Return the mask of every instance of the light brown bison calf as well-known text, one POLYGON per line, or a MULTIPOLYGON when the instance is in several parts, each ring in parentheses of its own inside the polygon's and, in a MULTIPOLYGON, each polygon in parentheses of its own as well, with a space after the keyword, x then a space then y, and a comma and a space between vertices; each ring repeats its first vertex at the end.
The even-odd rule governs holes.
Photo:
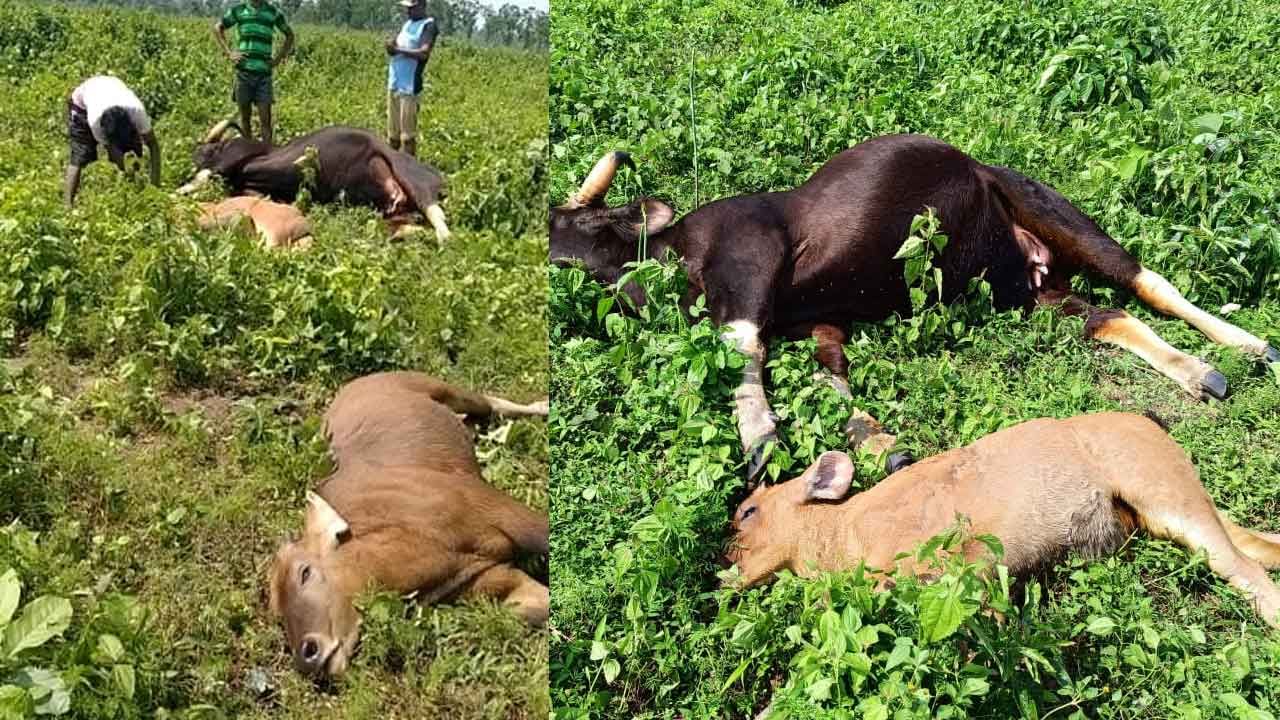
MULTIPOLYGON (((864 561, 868 567, 886 570, 894 567, 896 557, 952 526, 958 514, 970 519, 974 533, 994 535, 1002 541, 1009 571, 1022 575, 1073 550, 1093 557, 1116 551, 1135 528, 1206 553, 1211 569, 1248 597, 1266 622, 1278 627, 1280 591, 1264 569, 1280 567, 1280 536, 1238 527, 1214 508, 1185 452, 1154 422, 1137 414, 1105 413, 1068 418, 1032 420, 985 437, 969 445, 934 456, 897 472, 870 489, 848 498, 854 463, 842 452, 826 452, 798 478, 774 486, 757 488, 738 508, 732 521, 736 534, 726 559, 737 564, 744 586, 762 583, 784 568, 802 575, 815 571, 849 569, 864 561)), ((976 558, 985 546, 977 542, 965 547, 966 554, 976 558)), ((896 562, 901 570, 913 572, 911 556, 896 562)))
POLYGON ((307 249, 312 241, 310 224, 301 211, 293 206, 254 196, 241 196, 227 199, 218 203, 200 203, 200 215, 197 223, 204 229, 224 228, 240 226, 247 221, 256 231, 264 246, 269 249, 307 249))
POLYGON ((359 617, 352 600, 359 592, 371 586, 407 593, 415 591, 422 602, 448 601, 461 596, 491 596, 508 603, 532 625, 545 624, 549 609, 548 588, 513 565, 519 555, 545 555, 548 551, 548 520, 483 481, 470 434, 458 415, 478 419, 495 414, 512 417, 547 415, 546 401, 525 405, 456 389, 417 373, 397 372, 367 376, 347 384, 333 400, 324 420, 336 469, 308 499, 303 535, 278 549, 269 577, 269 602, 272 613, 282 618, 297 670, 312 676, 335 676, 345 671, 358 639, 359 617))

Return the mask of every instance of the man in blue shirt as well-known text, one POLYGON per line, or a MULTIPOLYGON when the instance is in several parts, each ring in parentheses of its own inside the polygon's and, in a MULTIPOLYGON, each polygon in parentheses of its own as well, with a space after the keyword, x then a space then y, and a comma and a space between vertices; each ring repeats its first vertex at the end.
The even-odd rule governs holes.
POLYGON ((438 33, 435 19, 427 16, 424 0, 399 0, 398 4, 406 10, 407 20, 396 37, 387 39, 386 50, 390 57, 388 77, 388 140, 390 145, 416 157, 417 131, 417 118, 425 68, 438 33))

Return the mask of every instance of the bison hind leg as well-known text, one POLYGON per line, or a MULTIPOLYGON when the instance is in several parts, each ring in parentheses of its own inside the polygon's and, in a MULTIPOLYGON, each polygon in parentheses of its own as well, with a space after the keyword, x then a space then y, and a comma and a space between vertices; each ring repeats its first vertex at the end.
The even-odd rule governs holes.
POLYGON ((1068 292, 1049 290, 1039 294, 1038 303, 1056 306, 1067 315, 1079 315, 1085 318, 1085 337, 1117 346, 1135 354, 1159 372, 1177 383, 1197 399, 1222 398, 1227 395, 1227 383, 1225 377, 1210 365, 1175 348, 1157 335, 1154 330, 1140 320, 1121 310, 1103 310, 1068 292))
POLYGON ((382 192, 381 202, 384 213, 388 216, 396 216, 411 210, 408 196, 395 177, 391 167, 382 157, 376 156, 370 162, 370 172, 376 185, 382 192))
POLYGON ((1233 542, 1229 528, 1225 527, 1208 497, 1204 496, 1197 502, 1169 502, 1162 493, 1149 498, 1140 495, 1124 498, 1134 509, 1140 522, 1153 536, 1172 540, 1192 551, 1205 551, 1210 568, 1247 598, 1255 609, 1270 626, 1280 628, 1280 589, 1268 575, 1263 565, 1248 553, 1244 552, 1233 542))
MULTIPOLYGON (((841 395, 852 402, 853 396, 848 381, 848 361, 844 353, 843 345, 848 339, 848 334, 842 327, 825 323, 815 323, 807 332, 817 343, 815 358, 826 371, 820 374, 841 395)), ((883 425, 865 410, 854 407, 843 429, 849 446, 878 456, 891 449, 896 442, 896 437, 886 431, 883 425)), ((908 454, 900 453, 887 457, 887 469, 891 473, 913 461, 908 454)), ((800 334, 793 328, 787 335, 800 334)))
POLYGON ((549 617, 549 590, 547 586, 539 582, 521 570, 508 565, 497 565, 478 576, 468 590, 468 595, 491 597, 510 607, 530 625, 536 627, 545 625, 549 617))

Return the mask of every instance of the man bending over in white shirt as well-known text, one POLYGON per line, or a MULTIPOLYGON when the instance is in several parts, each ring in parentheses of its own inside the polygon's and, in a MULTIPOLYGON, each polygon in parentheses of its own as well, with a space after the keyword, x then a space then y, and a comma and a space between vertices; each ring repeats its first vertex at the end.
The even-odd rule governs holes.
POLYGON ((68 134, 70 145, 70 157, 65 182, 65 199, 68 206, 72 205, 78 192, 83 168, 98 159, 98 144, 106 147, 109 160, 124 171, 123 157, 128 152, 141 157, 144 143, 149 151, 151 182, 158 186, 160 182, 161 162, 160 148, 152 129, 151 122, 141 101, 118 77, 97 76, 87 80, 74 90, 68 101, 68 134))

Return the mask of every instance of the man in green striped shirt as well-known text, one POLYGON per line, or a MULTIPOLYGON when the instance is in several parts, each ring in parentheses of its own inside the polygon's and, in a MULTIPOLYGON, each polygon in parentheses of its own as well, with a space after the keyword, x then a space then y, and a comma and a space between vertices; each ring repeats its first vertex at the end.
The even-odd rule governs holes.
POLYGON ((257 105, 262 128, 262 141, 270 145, 273 140, 272 105, 273 101, 272 72, 290 53, 294 44, 294 35, 283 14, 274 4, 265 0, 243 0, 229 8, 215 27, 215 34, 222 49, 235 66, 236 72, 233 99, 239 107, 242 131, 246 137, 252 137, 252 106, 257 105), (278 56, 272 56, 272 44, 276 30, 284 34, 285 42, 278 56), (226 30, 234 26, 237 31, 236 49, 232 50, 227 41, 226 30))

